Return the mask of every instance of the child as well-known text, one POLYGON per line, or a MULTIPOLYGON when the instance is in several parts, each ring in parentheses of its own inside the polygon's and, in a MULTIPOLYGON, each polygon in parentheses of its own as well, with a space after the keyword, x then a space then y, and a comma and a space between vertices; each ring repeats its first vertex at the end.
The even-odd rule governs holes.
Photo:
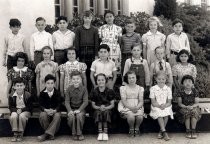
POLYGON ((28 62, 28 58, 26 54, 22 52, 17 52, 15 56, 15 61, 16 63, 14 67, 8 71, 7 75, 8 79, 7 94, 9 97, 9 93, 13 93, 14 92, 12 88, 14 81, 16 78, 20 78, 20 77, 24 79, 26 81, 25 86, 25 90, 29 92, 30 94, 31 92, 31 81, 33 80, 34 76, 34 72, 26 66, 28 62))
POLYGON ((14 80, 14 86, 15 92, 10 95, 9 98, 9 109, 11 113, 11 114, 10 118, 9 118, 13 133, 14 133, 14 135, 11 141, 14 142, 19 141, 17 142, 21 142, 23 139, 23 134, 28 120, 31 115, 32 106, 32 102, 30 93, 29 93, 24 90, 25 88, 25 83, 24 79, 19 77, 20 78, 18 78, 14 80))
POLYGON ((45 80, 45 89, 41 91, 39 99, 39 103, 41 112, 39 118, 40 123, 45 132, 42 135, 38 136, 38 140, 40 141, 44 141, 47 139, 54 140, 54 136, 57 131, 58 131, 60 124, 61 118, 60 107, 62 103, 62 99, 59 92, 55 87, 55 83, 56 79, 53 75, 49 74, 45 77, 44 82, 45 80))
POLYGON ((172 23, 173 28, 174 32, 175 33, 170 34, 167 38, 166 43, 166 50, 167 58, 168 58, 171 65, 172 68, 176 63, 176 57, 180 50, 185 49, 189 51, 190 53, 190 47, 188 38, 187 34, 183 32, 183 21, 179 19, 175 19, 172 23))
POLYGON ((197 138, 196 129, 196 125, 198 121, 201 117, 201 112, 199 106, 199 98, 198 94, 194 88, 193 90, 194 84, 194 79, 193 77, 189 75, 184 75, 186 76, 183 76, 181 83, 184 87, 185 88, 180 91, 179 91, 177 95, 178 99, 178 104, 180 108, 179 113, 178 111, 179 119, 179 120, 181 123, 185 123, 186 131, 186 137, 189 138, 195 139, 197 138), (190 127, 191 125, 191 129, 190 127))
POLYGON ((104 15, 105 20, 106 24, 100 27, 99 30, 99 37, 101 40, 101 44, 107 44, 109 46, 110 50, 110 59, 114 61, 117 68, 118 75, 119 74, 121 74, 121 52, 119 42, 121 42, 122 30, 122 28, 114 24, 114 13, 111 11, 106 11, 104 15))
POLYGON ((66 52, 67 48, 72 47, 75 39, 75 33, 70 30, 67 29, 68 25, 67 17, 61 16, 56 20, 56 23, 59 29, 53 33, 52 37, 53 39, 54 53, 54 59, 58 64, 58 65, 62 64, 66 62, 65 55, 65 50, 66 52))
POLYGON ((119 103, 118 108, 119 111, 124 118, 126 118, 129 125, 129 136, 131 137, 138 136, 140 133, 139 128, 143 120, 144 110, 143 104, 143 100, 144 88, 136 84, 137 79, 136 75, 134 71, 128 71, 126 74, 126 78, 128 79, 124 79, 127 81, 128 85, 120 87, 121 102, 119 103), (123 108, 120 108, 119 105, 122 105, 123 108))
POLYGON ((172 72, 170 64, 163 59, 165 55, 165 49, 162 47, 158 47, 154 49, 156 50, 155 51, 156 61, 152 63, 150 69, 151 85, 155 85, 156 84, 155 77, 158 71, 163 71, 165 72, 167 76, 167 82, 166 80, 167 87, 168 85, 171 89, 172 88, 173 80, 172 72))
POLYGON ((99 43, 98 29, 96 27, 92 26, 91 22, 93 19, 93 13, 90 11, 85 11, 83 15, 83 25, 77 27, 75 32, 76 36, 75 41, 75 46, 77 50, 78 53, 79 51, 79 61, 86 63, 87 67, 87 72, 86 72, 88 85, 88 89, 90 92, 91 88, 91 81, 89 75, 90 77, 90 68, 93 61, 94 61, 98 54, 97 55, 99 43))
POLYGON ((17 19, 10 19, 9 25, 12 33, 10 33, 6 38, 5 36, 4 44, 3 61, 3 66, 7 66, 8 71, 9 70, 12 68, 13 68, 15 61, 15 54, 18 52, 27 52, 26 49, 26 43, 25 36, 24 36, 18 32, 21 28, 21 22, 17 19))
POLYGON ((126 60, 124 69, 123 76, 125 76, 128 71, 131 70, 135 72, 136 74, 137 81, 136 84, 140 86, 145 88, 146 86, 149 87, 150 85, 150 77, 148 65, 146 60, 141 57, 142 48, 140 44, 141 43, 137 43, 133 45, 132 46, 131 48, 132 58, 129 58, 126 60))
POLYGON ((84 140, 84 137, 82 133, 83 126, 85 119, 85 109, 88 104, 88 93, 86 87, 85 88, 82 84, 82 77, 80 72, 76 71, 75 71, 71 73, 71 76, 73 85, 69 86, 69 87, 66 92, 65 97, 65 105, 67 110, 68 116, 68 125, 71 127, 72 131, 72 135, 74 140, 84 140))
POLYGON ((91 81, 95 89, 97 86, 97 84, 95 82, 95 76, 100 73, 102 73, 106 75, 107 81, 107 86, 109 89, 113 89, 114 86, 116 81, 117 75, 115 64, 112 60, 109 60, 109 55, 110 49, 108 45, 107 44, 103 44, 99 46, 99 52, 98 50, 99 59, 96 60, 92 63, 91 68, 91 73, 90 75, 91 81))
POLYGON ((164 46, 165 42, 165 35, 158 31, 158 27, 161 27, 162 25, 160 21, 157 17, 153 16, 154 17, 150 17, 147 21, 147 25, 150 30, 145 34, 144 33, 142 37, 143 47, 143 57, 148 60, 147 61, 149 66, 154 62, 155 62, 155 55, 154 51, 156 47, 160 46, 164 46))
POLYGON ((159 71, 158 73, 157 71, 156 77, 157 85, 153 86, 150 90, 151 106, 151 110, 150 115, 153 119, 157 119, 160 127, 160 131, 158 135, 158 139, 165 138, 163 139, 167 141, 170 140, 170 139, 166 131, 166 127, 168 120, 168 116, 170 116, 172 120, 173 118, 173 114, 171 101, 172 99, 172 91, 170 87, 166 86, 166 82, 167 76, 165 72, 161 71, 159 71))
POLYGON ((136 29, 136 25, 134 20, 130 18, 126 20, 125 26, 126 34, 123 35, 122 38, 121 42, 122 56, 121 68, 123 69, 125 64, 125 61, 130 58, 132 57, 132 52, 131 54, 132 48, 132 47, 135 43, 139 43, 140 45, 141 41, 141 37, 140 34, 139 34, 133 31, 136 29))
POLYGON ((58 72, 58 64, 54 62, 50 59, 53 53, 51 48, 48 46, 46 46, 42 48, 42 52, 44 60, 37 65, 35 70, 36 76, 36 83, 37 95, 39 98, 39 93, 45 88, 45 84, 44 80, 46 75, 49 74, 51 74, 56 77, 56 82, 55 86, 57 90, 58 88, 59 81, 58 72))
POLYGON ((192 55, 190 55, 189 51, 184 49, 182 50, 178 53, 176 60, 177 62, 177 64, 173 66, 172 70, 173 76, 175 87, 177 90, 180 89, 181 85, 181 81, 183 76, 186 75, 190 75, 194 78, 194 82, 196 80, 197 70, 195 66, 196 65, 194 65, 189 62, 192 62, 192 55))
POLYGON ((73 84, 72 81, 71 77, 71 73, 74 71, 78 71, 81 72, 82 76, 82 82, 85 87, 87 87, 87 85, 86 74, 85 74, 87 67, 85 63, 78 62, 76 59, 76 50, 74 48, 70 48, 68 49, 67 50, 67 57, 68 61, 64 64, 60 65, 59 69, 60 71, 60 88, 61 94, 64 98, 64 95, 68 87, 73 84))
MULTIPOLYGON (((41 17, 39 17, 36 19, 36 23, 35 25, 38 30, 38 31, 32 34, 30 41, 30 48, 31 60, 34 61, 35 65, 36 65, 42 61, 43 60, 42 56, 42 52, 41 51, 43 47, 48 46, 52 49, 53 49, 53 43, 51 34, 45 31, 46 23, 45 19, 41 17)), ((53 59, 53 55, 52 53, 52 57, 53 59)))
POLYGON ((111 123, 111 119, 112 109, 114 108, 114 104, 115 94, 113 90, 107 88, 106 85, 106 78, 105 74, 99 73, 101 74, 96 75, 96 82, 98 86, 98 87, 93 90, 90 95, 91 99, 92 106, 94 110, 94 114, 95 122, 97 123, 98 127, 98 132, 99 132, 97 140, 103 140, 107 141, 108 139, 108 123, 111 123))

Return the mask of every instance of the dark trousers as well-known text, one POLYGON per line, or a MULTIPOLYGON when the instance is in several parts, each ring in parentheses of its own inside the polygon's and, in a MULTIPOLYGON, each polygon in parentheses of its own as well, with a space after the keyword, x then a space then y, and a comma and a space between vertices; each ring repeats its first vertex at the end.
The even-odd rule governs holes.
POLYGON ((55 62, 59 63, 57 64, 59 65, 63 64, 67 61, 67 57, 66 50, 55 50, 54 54, 54 58, 55 62))
POLYGON ((40 51, 35 51, 34 54, 34 63, 36 67, 43 59, 42 52, 40 51))

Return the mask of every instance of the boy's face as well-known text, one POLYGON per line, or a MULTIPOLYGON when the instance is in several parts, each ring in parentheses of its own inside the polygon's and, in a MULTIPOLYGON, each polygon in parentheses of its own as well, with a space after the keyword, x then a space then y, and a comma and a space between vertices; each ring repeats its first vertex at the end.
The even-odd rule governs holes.
POLYGON ((165 52, 164 54, 164 49, 163 48, 160 48, 156 49, 156 57, 158 60, 162 60, 164 58, 165 52))
POLYGON ((98 53, 100 58, 100 59, 104 60, 108 60, 107 59, 109 55, 109 52, 105 49, 100 49, 98 53))
POLYGON ((71 61, 75 61, 76 59, 76 54, 75 50, 68 50, 67 55, 68 60, 71 61))
POLYGON ((133 31, 137 28, 136 27, 134 23, 130 23, 125 26, 126 32, 126 33, 130 33, 135 32, 133 31))
POLYGON ((46 26, 46 22, 43 20, 39 20, 41 21, 37 21, 35 25, 37 27, 38 31, 42 32, 45 28, 46 26))
POLYGON ((22 83, 17 83, 14 85, 14 89, 15 89, 17 93, 23 93, 23 92, 25 88, 25 85, 22 81, 22 83))
POLYGON ((156 79, 158 85, 164 85, 166 83, 166 79, 164 75, 158 75, 156 79))
POLYGON ((17 61, 17 67, 19 68, 23 68, 25 64, 25 59, 21 58, 18 58, 17 61))
POLYGON ((67 21, 63 20, 60 20, 57 25, 60 31, 63 31, 67 29, 68 25, 67 21))
POLYGON ((137 58, 141 56, 141 53, 142 51, 140 46, 135 46, 132 50, 132 56, 135 58, 137 58))
POLYGON ((44 49, 43 54, 43 55, 44 60, 50 60, 52 53, 51 55, 51 50, 49 49, 44 49))
POLYGON ((47 80, 45 83, 46 88, 48 91, 52 91, 54 88, 55 84, 54 80, 47 80))
POLYGON ((83 19, 84 23, 89 23, 87 24, 91 23, 91 22, 93 18, 91 15, 89 16, 84 16, 83 19))
POLYGON ((107 24, 113 24, 114 20, 114 18, 113 14, 109 13, 107 13, 105 17, 105 22, 106 20, 107 24))
POLYGON ((128 77, 128 83, 131 84, 136 84, 136 75, 134 74, 129 74, 128 77))
POLYGON ((21 26, 13 26, 15 27, 11 26, 10 27, 11 30, 14 35, 18 34, 18 33, 21 28, 21 26))
POLYGON ((181 23, 178 23, 174 25, 173 28, 173 29, 176 34, 180 34, 183 30, 183 27, 181 23))
POLYGON ((185 79, 183 83, 183 86, 188 89, 191 89, 193 86, 194 85, 191 79, 185 79))
POLYGON ((97 79, 97 85, 100 87, 104 87, 106 84, 106 80, 104 76, 98 76, 97 79))
POLYGON ((183 63, 187 63, 188 59, 189 58, 187 54, 184 53, 179 56, 181 62, 183 63))
POLYGON ((72 77, 72 82, 75 88, 80 87, 78 86, 82 83, 82 79, 80 75, 76 75, 72 77))
POLYGON ((158 26, 157 22, 156 21, 153 21, 149 22, 149 29, 152 30, 157 30, 158 26))

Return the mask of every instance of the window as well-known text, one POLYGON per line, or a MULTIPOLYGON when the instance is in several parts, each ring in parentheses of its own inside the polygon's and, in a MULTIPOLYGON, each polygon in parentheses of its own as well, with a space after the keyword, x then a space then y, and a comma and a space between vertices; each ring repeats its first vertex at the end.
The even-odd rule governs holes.
POLYGON ((118 0, 118 14, 119 16, 122 12, 121 11, 121 0, 118 0))
POLYGON ((109 10, 110 8, 110 3, 109 2, 111 1, 107 0, 104 0, 104 10, 105 12, 109 10))
POLYGON ((79 12, 79 4, 78 0, 73 0, 73 12, 74 14, 78 14, 79 12))
POLYGON ((90 0, 90 9, 94 14, 95 12, 95 1, 94 0, 90 0))
POLYGON ((55 16, 56 20, 60 15, 61 17, 61 0, 55 0, 55 16))

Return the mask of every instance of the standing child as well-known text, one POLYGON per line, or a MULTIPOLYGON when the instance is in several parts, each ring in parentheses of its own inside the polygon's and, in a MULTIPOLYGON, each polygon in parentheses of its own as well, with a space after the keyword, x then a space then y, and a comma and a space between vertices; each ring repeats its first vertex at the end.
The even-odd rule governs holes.
POLYGON ((150 90, 151 106, 151 110, 150 115, 153 119, 157 119, 160 127, 160 131, 158 135, 158 139, 165 138, 163 139, 167 141, 170 140, 170 139, 166 131, 166 127, 168 120, 169 115, 173 120, 173 114, 171 101, 172 99, 172 91, 170 87, 166 86, 166 80, 167 76, 164 71, 159 71, 156 75, 156 77, 157 85, 153 86, 150 90))
POLYGON ((100 27, 99 30, 99 37, 101 40, 102 41, 101 44, 107 44, 109 46, 110 50, 110 59, 114 61, 117 68, 117 69, 118 74, 121 74, 121 52, 119 42, 121 42, 122 30, 122 28, 114 24, 114 13, 111 11, 106 11, 104 15, 104 17, 106 24, 100 27))
POLYGON ((129 136, 134 137, 134 136, 138 136, 140 133, 139 128, 143 120, 144 110, 143 104, 144 102, 143 100, 144 88, 136 84, 137 79, 136 75, 134 71, 128 71, 126 74, 126 80, 128 84, 129 85, 123 86, 121 86, 120 89, 121 100, 119 104, 118 105, 118 109, 122 116, 127 119, 127 121, 129 125, 129 136))
POLYGON ((185 88, 180 91, 179 91, 177 95, 178 99, 178 104, 180 108, 178 114, 179 120, 181 123, 185 123, 186 131, 186 138, 190 138, 195 139, 197 138, 196 129, 196 125, 199 120, 201 117, 201 111, 199 107, 199 98, 198 94, 194 88, 194 79, 193 77, 189 75, 184 75, 186 76, 183 76, 181 83, 184 87, 185 88), (190 127, 191 125, 191 129, 190 127))
POLYGON ((173 28, 174 32, 175 33, 170 34, 167 38, 166 43, 166 54, 168 55, 166 55, 169 60, 169 62, 171 65, 172 68, 176 63, 176 57, 178 54, 180 50, 185 49, 189 51, 190 53, 190 47, 188 38, 187 34, 183 32, 183 21, 179 19, 175 19, 172 23, 173 28))
POLYGON ((113 89, 116 81, 117 76, 116 67, 114 62, 108 58, 109 56, 110 49, 108 45, 107 44, 103 44, 99 46, 98 55, 99 55, 99 59, 96 60, 92 63, 91 68, 91 73, 90 75, 91 81, 95 89, 97 86, 97 84, 95 82, 95 76, 100 73, 106 74, 105 75, 107 80, 107 84, 106 84, 109 89, 113 89))
POLYGON ((9 70, 12 68, 13 68, 15 61, 15 54, 18 52, 27 52, 26 47, 26 45, 25 36, 21 35, 19 32, 19 31, 21 28, 21 22, 17 19, 10 19, 9 25, 12 33, 10 33, 6 38, 5 36, 4 44, 3 61, 3 66, 7 66, 8 71, 9 70))
POLYGON ((71 76, 73 85, 69 86, 69 87, 66 92, 65 97, 65 105, 67 110, 68 116, 68 125, 71 127, 72 131, 72 135, 74 140, 84 140, 84 135, 83 137, 82 131, 85 119, 85 109, 88 104, 88 92, 86 88, 82 84, 82 77, 80 72, 76 71, 75 71, 71 73, 71 76))
POLYGON ((76 59, 76 50, 74 48, 70 48, 68 49, 67 50, 67 57, 68 61, 65 63, 61 65, 60 64, 59 70, 60 68, 60 88, 61 94, 64 98, 64 95, 69 86, 73 84, 72 82, 71 75, 71 74, 73 71, 77 71, 81 72, 82 78, 82 82, 85 87, 87 87, 86 72, 85 74, 87 67, 85 63, 78 62, 76 59))
POLYGON ((56 63, 57 61, 58 65, 60 65, 66 62, 65 56, 66 52, 66 50, 70 47, 72 47, 75 39, 75 33, 70 30, 67 29, 68 25, 67 17, 61 16, 56 20, 56 23, 59 29, 53 33, 52 37, 53 39, 54 55, 54 59, 56 63))
POLYGON ((10 119, 10 122, 14 135, 11 141, 14 142, 19 141, 17 142, 21 142, 23 140, 23 136, 26 125, 28 120, 31 115, 32 106, 32 102, 30 93, 29 93, 24 90, 25 88, 25 82, 23 78, 16 78, 14 82, 14 86, 15 92, 10 95, 9 98, 9 109, 11 113, 10 119))
POLYGON ((172 88, 173 80, 172 72, 170 64, 164 60, 165 53, 165 49, 162 47, 159 47, 155 48, 155 51, 156 61, 152 63, 150 69, 151 85, 155 85, 156 83, 155 79, 156 75, 158 72, 159 71, 164 71, 167 76, 167 82, 166 80, 167 87, 168 85, 171 89, 172 88))
POLYGON ((44 80, 46 75, 51 74, 56 77, 56 82, 55 86, 57 90, 58 88, 59 81, 58 70, 58 64, 54 62, 50 59, 53 53, 51 48, 48 46, 46 46, 42 48, 42 53, 44 60, 37 65, 35 70, 36 76, 36 82, 37 96, 39 97, 40 92, 45 88, 45 82, 44 80))
POLYGON ((143 48, 143 57, 148 60, 147 61, 149 66, 155 61, 155 53, 154 51, 156 47, 160 46, 164 46, 165 42, 165 40, 166 36, 160 32, 158 31, 158 27, 161 27, 162 25, 162 24, 158 18, 154 16, 152 17, 150 17, 147 21, 147 25, 150 30, 145 34, 142 36, 143 48))
POLYGON ((95 122, 97 123, 98 127, 98 132, 99 132, 97 140, 103 140, 107 141, 108 139, 108 123, 111 123, 111 119, 112 109, 114 108, 114 104, 115 94, 113 90, 107 88, 106 85, 106 78, 105 74, 99 73, 101 74, 96 75, 96 82, 98 86, 98 87, 93 90, 90 95, 93 109, 94 109, 94 114, 95 122))
MULTIPOLYGON (((51 34, 45 31, 46 24, 46 20, 44 18, 40 17, 39 16, 36 20, 36 24, 35 25, 38 30, 38 31, 32 34, 30 41, 30 48, 31 60, 34 61, 35 65, 36 65, 42 61, 43 60, 42 55, 42 48, 46 46, 49 46, 53 51, 53 45, 52 38, 51 34)), ((53 59, 53 55, 52 53, 52 57, 53 59)))
POLYGON ((41 112, 39 118, 40 123, 42 127, 44 130, 44 134, 38 136, 38 140, 40 141, 44 141, 47 139, 54 140, 54 136, 57 131, 58 131, 60 124, 61 118, 60 107, 62 103, 62 99, 60 95, 60 93, 55 87, 55 83, 56 79, 53 75, 49 74, 45 77, 44 82, 45 80, 45 89, 41 91, 39 99, 39 103, 41 112))

